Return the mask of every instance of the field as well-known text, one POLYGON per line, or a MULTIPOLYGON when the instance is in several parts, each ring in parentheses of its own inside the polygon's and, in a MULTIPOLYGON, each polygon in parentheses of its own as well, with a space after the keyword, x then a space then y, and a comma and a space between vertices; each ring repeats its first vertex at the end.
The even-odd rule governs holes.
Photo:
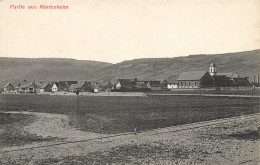
POLYGON ((258 87, 254 88, 253 92, 251 87, 240 87, 237 89, 236 87, 232 87, 228 88, 229 87, 220 90, 216 90, 215 88, 207 88, 189 89, 176 89, 170 90, 152 91, 146 93, 151 94, 184 94, 203 95, 211 94, 216 95, 241 95, 251 97, 252 95, 255 96, 259 96, 260 94, 260 88, 258 87))
POLYGON ((242 164, 246 162, 259 163, 259 115, 255 114, 254 117, 245 117, 222 120, 216 120, 204 123, 205 127, 200 127, 198 123, 188 126, 183 124, 249 114, 259 113, 259 98, 219 97, 191 96, 158 96, 138 97, 103 97, 79 96, 79 110, 77 110, 77 96, 26 95, 0 95, 0 164, 119 164, 216 164, 242 164), (133 132, 136 127, 137 133, 120 134, 127 132, 133 132), (181 129, 177 132, 168 130, 181 129), (169 128, 163 127, 182 125, 169 128), (159 130, 152 130, 157 128, 163 128, 159 130), (147 132, 138 132, 147 130, 151 130, 147 132))
POLYGON ((77 105, 76 96, 60 96, 38 95, 0 95, 0 111, 26 111, 41 112, 68 115, 70 120, 69 124, 77 129, 90 132, 112 134, 116 133, 133 132, 135 127, 137 131, 148 130, 196 122, 236 116, 255 113, 259 113, 259 98, 243 98, 213 97, 181 96, 159 96, 137 97, 99 97, 79 96, 79 109, 77 112, 77 105))

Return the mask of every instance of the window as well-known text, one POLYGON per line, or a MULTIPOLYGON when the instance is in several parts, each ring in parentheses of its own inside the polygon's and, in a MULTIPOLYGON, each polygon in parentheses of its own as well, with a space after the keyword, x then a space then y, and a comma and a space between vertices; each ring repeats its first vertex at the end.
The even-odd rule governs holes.
POLYGON ((188 82, 189 86, 191 85, 191 82, 188 82))
POLYGON ((197 82, 195 82, 195 86, 197 86, 197 82))
POLYGON ((30 88, 28 89, 32 91, 33 89, 34 88, 30 88))

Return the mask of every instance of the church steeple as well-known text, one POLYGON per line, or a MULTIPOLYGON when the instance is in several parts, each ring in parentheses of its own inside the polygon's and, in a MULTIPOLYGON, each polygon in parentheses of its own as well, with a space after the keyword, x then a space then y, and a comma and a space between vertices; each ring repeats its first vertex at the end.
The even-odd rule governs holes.
POLYGON ((217 71, 216 69, 216 65, 213 63, 211 63, 209 68, 209 72, 211 76, 212 76, 216 75, 217 71))

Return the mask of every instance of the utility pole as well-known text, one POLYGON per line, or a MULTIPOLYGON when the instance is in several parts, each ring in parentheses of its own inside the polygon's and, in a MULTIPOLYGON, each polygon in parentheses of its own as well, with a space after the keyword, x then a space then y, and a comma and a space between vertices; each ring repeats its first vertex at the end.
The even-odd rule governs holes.
POLYGON ((77 112, 79 115, 79 91, 77 89, 76 93, 77 97, 77 112))

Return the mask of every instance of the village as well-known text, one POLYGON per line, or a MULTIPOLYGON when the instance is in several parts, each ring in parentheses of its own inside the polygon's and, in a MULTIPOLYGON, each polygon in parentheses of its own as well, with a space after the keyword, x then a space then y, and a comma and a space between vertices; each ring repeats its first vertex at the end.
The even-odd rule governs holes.
MULTIPOLYGON (((148 91, 169 90, 192 89, 197 89, 201 88, 208 89, 220 90, 222 88, 229 88, 248 87, 252 87, 252 83, 249 82, 248 77, 241 77, 236 73, 217 73, 217 66, 212 62, 209 67, 208 71, 190 71, 181 73, 175 82, 170 82, 166 80, 140 80, 136 78, 119 78, 116 82, 90 81, 85 80, 73 81, 58 81, 56 82, 51 80, 41 81, 30 81, 24 80, 15 85, 11 82, 7 83, 4 87, 4 93, 44 93, 67 92, 90 92, 94 93, 105 92, 139 92, 148 91)), ((259 83, 259 74, 253 81, 259 83)))

